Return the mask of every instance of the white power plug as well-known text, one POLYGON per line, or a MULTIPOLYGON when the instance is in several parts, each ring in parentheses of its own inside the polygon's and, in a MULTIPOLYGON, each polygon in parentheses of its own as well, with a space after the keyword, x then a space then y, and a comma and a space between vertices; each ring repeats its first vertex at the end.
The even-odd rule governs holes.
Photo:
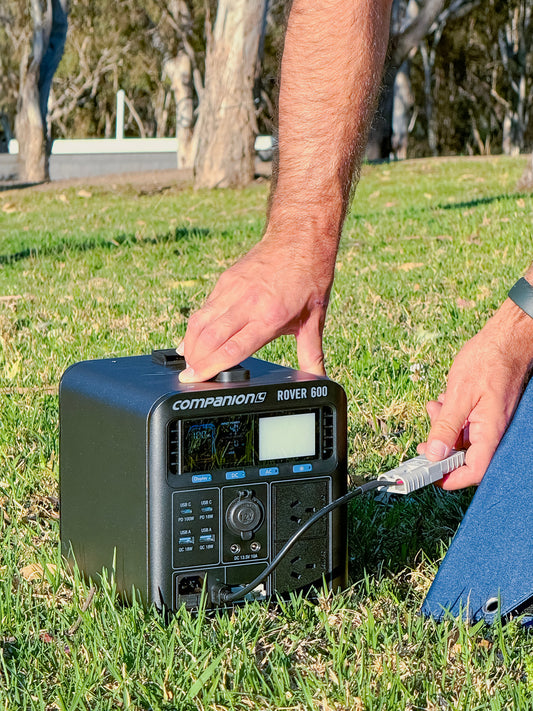
POLYGON ((384 491, 397 494, 408 494, 439 480, 445 475, 463 465, 465 460, 465 452, 453 450, 447 458, 439 461, 430 461, 423 455, 407 460, 397 467, 378 476, 378 481, 383 481, 383 486, 379 487, 378 491, 384 491))

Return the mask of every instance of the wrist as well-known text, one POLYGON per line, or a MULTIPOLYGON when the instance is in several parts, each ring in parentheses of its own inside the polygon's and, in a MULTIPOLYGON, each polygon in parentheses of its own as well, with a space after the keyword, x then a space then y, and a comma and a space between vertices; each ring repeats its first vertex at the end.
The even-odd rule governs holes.
POLYGON ((508 355, 522 370, 530 371, 533 365, 533 318, 508 297, 489 321, 487 325, 494 330, 494 337, 500 350, 508 355))
POLYGON ((290 266, 303 273, 310 287, 329 292, 334 277, 335 265, 339 240, 339 230, 331 223, 324 219, 324 215, 316 215, 312 212, 303 212, 299 216, 285 211, 282 215, 277 214, 270 216, 267 227, 258 248, 275 257, 281 265, 290 266))
POLYGON ((305 199, 300 200, 292 197, 286 200, 281 197, 275 196, 271 203, 268 215, 268 220, 263 239, 268 242, 292 243, 296 246, 310 248, 314 245, 319 246, 324 252, 324 258, 331 254, 336 255, 342 229, 343 219, 342 206, 340 202, 305 199))

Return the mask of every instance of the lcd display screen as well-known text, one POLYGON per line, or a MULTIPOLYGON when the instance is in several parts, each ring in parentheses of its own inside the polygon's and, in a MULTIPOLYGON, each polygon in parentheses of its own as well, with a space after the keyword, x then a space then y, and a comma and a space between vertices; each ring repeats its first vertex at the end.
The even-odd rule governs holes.
POLYGON ((258 455, 260 461, 280 460, 294 458, 301 458, 312 457, 316 455, 316 412, 268 417, 259 417, 259 440, 258 455))
POLYGON ((248 466, 254 463, 254 450, 252 417, 248 415, 240 416, 186 421, 182 423, 181 473, 188 473, 213 470, 222 468, 240 466, 248 466))

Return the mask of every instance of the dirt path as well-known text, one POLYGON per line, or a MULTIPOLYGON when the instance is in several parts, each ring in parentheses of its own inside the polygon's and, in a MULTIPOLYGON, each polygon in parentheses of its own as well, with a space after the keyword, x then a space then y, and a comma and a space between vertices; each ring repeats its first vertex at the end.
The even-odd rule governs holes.
MULTIPOLYGON (((112 190, 129 187, 142 192, 156 192, 172 188, 184 188, 192 185, 193 179, 192 169, 182 170, 158 170, 111 174, 91 177, 77 178, 66 180, 60 180, 37 184, 26 184, 13 180, 0 180, 0 192, 30 188, 36 191, 50 191, 63 190, 69 187, 92 186, 105 186, 112 190)), ((271 163, 256 160, 256 179, 262 180, 270 178, 271 172, 271 163)))
POLYGON ((153 192, 171 187, 185 187, 192 184, 192 170, 157 170, 155 171, 147 171, 115 174, 55 181, 37 184, 26 184, 15 181, 0 181, 0 191, 14 190, 31 188, 32 190, 41 192, 61 190, 71 187, 88 186, 106 186, 112 190, 116 188, 131 187, 138 190, 145 190, 153 192))

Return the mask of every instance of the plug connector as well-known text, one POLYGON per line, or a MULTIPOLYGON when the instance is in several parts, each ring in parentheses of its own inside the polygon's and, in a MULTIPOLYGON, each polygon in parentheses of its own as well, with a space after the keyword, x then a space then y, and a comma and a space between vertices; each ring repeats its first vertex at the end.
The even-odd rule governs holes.
POLYGON ((210 592, 211 603, 216 607, 220 606, 226 602, 227 597, 231 595, 231 588, 226 585, 217 583, 212 585, 209 592, 210 592))
POLYGON ((448 457, 440 461, 429 461, 424 454, 403 462, 400 466, 378 476, 378 481, 383 481, 383 486, 379 487, 378 491, 384 491, 397 494, 408 494, 439 480, 445 475, 456 469, 464 464, 465 456, 465 451, 452 451, 448 457))

